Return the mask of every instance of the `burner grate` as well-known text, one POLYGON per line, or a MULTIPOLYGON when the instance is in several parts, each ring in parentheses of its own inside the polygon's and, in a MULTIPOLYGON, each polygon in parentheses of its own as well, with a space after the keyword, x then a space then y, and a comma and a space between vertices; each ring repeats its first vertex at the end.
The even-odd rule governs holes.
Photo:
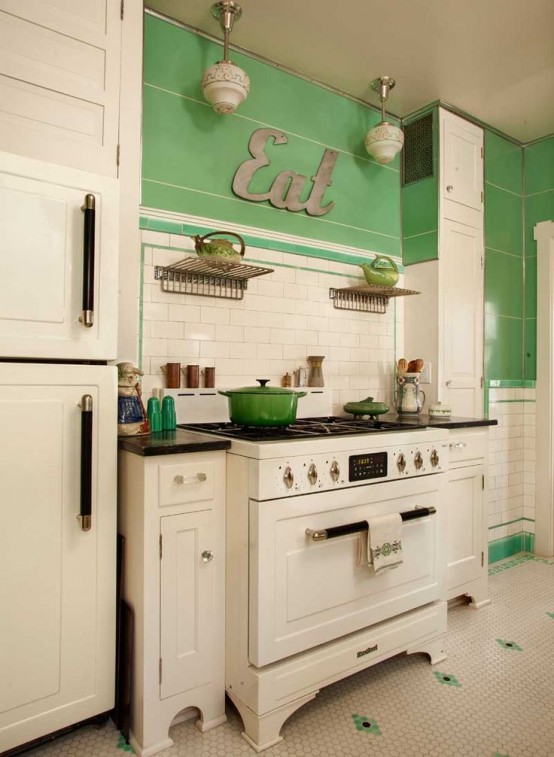
POLYGON ((341 436, 385 432, 416 430, 419 426, 398 421, 383 421, 376 419, 365 420, 357 418, 334 417, 297 419, 292 425, 274 427, 242 426, 228 422, 222 423, 178 424, 179 428, 255 442, 310 439, 332 436, 341 436))

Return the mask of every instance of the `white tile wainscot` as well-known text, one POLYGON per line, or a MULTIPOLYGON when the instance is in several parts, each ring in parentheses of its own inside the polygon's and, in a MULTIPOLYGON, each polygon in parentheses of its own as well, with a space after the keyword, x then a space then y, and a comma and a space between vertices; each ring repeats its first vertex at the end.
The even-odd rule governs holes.
POLYGON ((535 388, 491 388, 489 394, 489 417, 497 420, 499 425, 490 427, 489 458, 489 490, 488 495, 489 511, 488 522, 490 543, 518 534, 535 534, 535 388))
POLYGON ((333 412, 342 413, 343 404, 370 396, 392 404, 393 367, 401 344, 403 309, 402 298, 392 298, 385 315, 335 309, 329 295, 329 287, 339 288, 363 283, 358 266, 267 249, 247 247, 246 256, 250 263, 275 269, 270 275, 250 279, 242 301, 163 292, 154 277, 154 266, 168 266, 195 252, 191 237, 143 230, 142 346, 143 390, 147 397, 154 386, 163 386, 162 366, 167 362, 198 363, 201 367, 216 366, 216 386, 251 385, 258 378, 269 378, 272 384, 279 385, 284 374, 305 365, 308 355, 324 355, 323 371, 326 385, 333 388, 333 412))

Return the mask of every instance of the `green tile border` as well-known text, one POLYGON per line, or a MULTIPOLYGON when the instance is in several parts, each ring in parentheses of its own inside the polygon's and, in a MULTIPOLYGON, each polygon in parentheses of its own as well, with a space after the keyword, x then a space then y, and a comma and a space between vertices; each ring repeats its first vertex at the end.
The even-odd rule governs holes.
MULTIPOLYGON (((489 542, 488 549, 489 565, 491 565, 521 552, 532 553, 534 550, 535 535, 524 531, 519 533, 489 542)), ((533 559, 532 555, 525 559, 533 559)), ((492 572, 489 568, 489 574, 492 572)))
MULTIPOLYGON (((263 238, 247 234, 241 234, 247 244, 253 247, 262 248, 310 257, 323 259, 347 264, 358 265, 369 262, 371 259, 365 256, 325 249, 324 242, 321 247, 314 247, 298 243, 287 242, 273 238, 263 238)), ((207 224, 197 225, 162 219, 151 218, 140 215, 139 229, 172 234, 191 236, 195 234, 205 234, 210 229, 215 230, 216 226, 207 224)), ((404 267, 397 259, 396 264, 400 272, 404 272, 404 267)))
POLYGON ((489 389, 490 388, 536 388, 536 380, 495 380, 491 379, 486 382, 489 389))

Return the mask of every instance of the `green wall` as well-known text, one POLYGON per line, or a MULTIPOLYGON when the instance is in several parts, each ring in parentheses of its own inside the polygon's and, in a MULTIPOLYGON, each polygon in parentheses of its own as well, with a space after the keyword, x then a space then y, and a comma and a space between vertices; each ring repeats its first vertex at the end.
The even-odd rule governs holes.
POLYGON ((218 220, 323 242, 345 245, 386 254, 401 255, 399 157, 387 166, 379 166, 368 156, 363 142, 366 132, 381 119, 377 111, 274 67, 244 55, 233 53, 232 59, 248 73, 251 83, 250 95, 233 116, 216 115, 202 96, 200 83, 204 69, 221 58, 221 46, 184 29, 147 14, 145 18, 142 193, 142 206, 218 220), (335 201, 335 206, 326 216, 312 217, 301 211, 296 213, 236 197, 231 190, 233 177, 239 165, 249 158, 248 143, 252 132, 265 126, 284 131, 290 141, 285 145, 273 145, 267 149, 272 164, 255 176, 256 192, 267 191, 279 172, 287 168, 311 178, 316 173, 326 147, 340 151, 332 176, 332 185, 326 189, 323 202, 335 201))
POLYGON ((524 301, 523 297, 524 275, 523 236, 523 164, 522 147, 485 129, 485 156, 484 160, 485 182, 485 346, 484 354, 486 380, 522 381, 523 376, 524 301))
MULTIPOLYGON (((433 152, 433 172, 431 176, 410 183, 402 187, 402 222, 403 260, 404 266, 438 258, 438 186, 439 164, 438 136, 439 132, 438 123, 438 108, 434 107, 432 111, 433 123, 433 136, 432 140, 433 152)), ((408 124, 426 115, 429 111, 418 112, 416 119, 404 119, 403 124, 408 124)))
POLYGON ((554 135, 524 147, 525 209, 525 368, 524 377, 528 380, 536 380, 536 283, 537 261, 536 244, 533 237, 534 226, 539 222, 547 220, 554 220, 554 135))

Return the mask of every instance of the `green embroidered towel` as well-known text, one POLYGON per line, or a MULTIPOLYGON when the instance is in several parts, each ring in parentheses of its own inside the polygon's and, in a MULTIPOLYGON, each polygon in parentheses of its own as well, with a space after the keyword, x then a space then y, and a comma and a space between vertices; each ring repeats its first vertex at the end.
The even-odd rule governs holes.
POLYGON ((386 515, 367 518, 368 532, 362 532, 359 543, 358 564, 372 567, 376 575, 385 570, 397 567, 403 562, 401 537, 402 527, 402 520, 399 512, 386 515))

